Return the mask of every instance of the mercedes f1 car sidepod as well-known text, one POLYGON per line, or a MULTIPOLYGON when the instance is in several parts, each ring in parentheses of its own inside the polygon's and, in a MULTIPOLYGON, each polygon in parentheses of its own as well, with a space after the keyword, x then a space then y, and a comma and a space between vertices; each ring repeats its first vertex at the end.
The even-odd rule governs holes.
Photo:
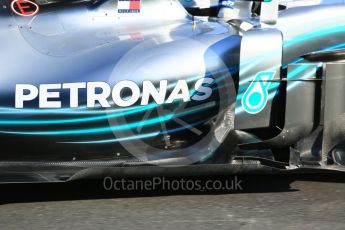
POLYGON ((174 175, 196 175, 208 173, 269 172, 299 172, 305 170, 345 170, 345 1, 285 1, 271 0, 263 1, 111 0, 0 0, 0 147, 0 182, 57 182, 109 174, 121 176, 174 175))

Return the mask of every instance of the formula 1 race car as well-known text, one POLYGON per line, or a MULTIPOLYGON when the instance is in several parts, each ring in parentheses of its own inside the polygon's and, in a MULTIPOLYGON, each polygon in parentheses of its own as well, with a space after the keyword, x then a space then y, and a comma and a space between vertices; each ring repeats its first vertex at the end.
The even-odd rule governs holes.
POLYGON ((345 171, 345 43, 345 1, 282 1, 274 0, 256 1, 234 0, 228 1, 148 0, 0 0, 0 35, 1 39, 0 66, 0 182, 57 182, 96 177, 107 174, 123 176, 174 175, 196 175, 208 173, 267 172, 295 171, 320 169, 345 171), (202 8, 210 9, 208 14, 202 8), (200 7, 201 2, 208 3, 200 7))

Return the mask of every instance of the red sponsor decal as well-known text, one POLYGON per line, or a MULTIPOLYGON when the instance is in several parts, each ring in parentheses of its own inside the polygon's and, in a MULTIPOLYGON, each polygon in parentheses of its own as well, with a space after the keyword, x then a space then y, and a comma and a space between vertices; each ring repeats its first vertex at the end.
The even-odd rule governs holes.
POLYGON ((140 8, 141 2, 139 1, 130 1, 130 10, 140 10, 141 6, 140 8))
POLYGON ((144 38, 142 34, 138 33, 132 33, 134 34, 130 34, 131 39, 134 40, 142 40, 144 38))
POLYGON ((14 13, 21 16, 27 16, 25 17, 33 16, 37 14, 39 10, 39 7, 35 2, 27 0, 13 0, 11 4, 11 8, 14 13))

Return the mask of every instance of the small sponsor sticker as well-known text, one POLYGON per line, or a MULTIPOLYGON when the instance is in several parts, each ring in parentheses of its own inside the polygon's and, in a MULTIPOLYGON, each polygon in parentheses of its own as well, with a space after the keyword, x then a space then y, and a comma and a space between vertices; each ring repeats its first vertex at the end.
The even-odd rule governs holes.
POLYGON ((130 34, 120 35, 119 38, 121 41, 124 40, 131 40, 140 41, 144 39, 144 36, 140 33, 132 33, 130 34))
POLYGON ((122 13, 126 14, 131 13, 140 13, 141 9, 141 0, 119 0, 118 3, 118 13, 122 13))
POLYGON ((236 0, 219 0, 218 7, 219 8, 228 8, 233 9, 235 5, 236 0))

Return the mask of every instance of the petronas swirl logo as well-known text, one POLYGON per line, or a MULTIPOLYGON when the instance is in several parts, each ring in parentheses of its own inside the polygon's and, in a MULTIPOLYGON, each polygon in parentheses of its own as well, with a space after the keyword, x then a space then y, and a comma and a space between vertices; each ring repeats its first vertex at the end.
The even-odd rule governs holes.
POLYGON ((245 111, 250 114, 257 114, 264 110, 267 104, 269 97, 269 93, 268 91, 276 72, 275 71, 272 71, 268 72, 262 72, 258 73, 244 94, 242 98, 242 106, 245 111))

